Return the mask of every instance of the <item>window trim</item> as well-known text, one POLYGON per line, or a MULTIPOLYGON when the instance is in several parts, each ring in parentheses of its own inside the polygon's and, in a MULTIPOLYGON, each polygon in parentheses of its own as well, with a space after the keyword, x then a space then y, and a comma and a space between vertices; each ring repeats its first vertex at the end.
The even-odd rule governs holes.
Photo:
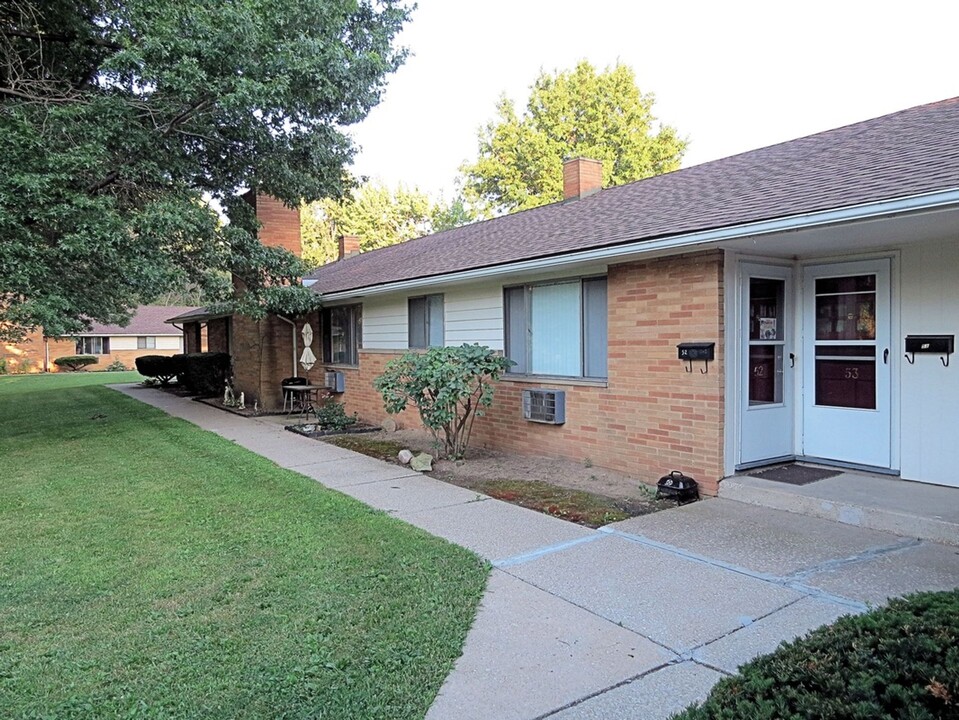
POLYGON ((76 355, 84 355, 105 356, 110 355, 110 347, 109 336, 86 336, 77 338, 76 346, 76 355), (100 347, 99 351, 86 352, 87 343, 96 340, 100 341, 100 347))
POLYGON ((319 312, 319 323, 321 330, 321 351, 322 361, 324 365, 354 368, 359 367, 359 353, 362 348, 362 303, 355 303, 351 304, 337 305, 322 308, 319 312), (351 325, 351 345, 347 350, 348 357, 346 361, 334 361, 332 349, 332 312, 339 310, 350 310, 349 321, 351 325))
POLYGON ((445 306, 445 296, 442 292, 422 295, 407 297, 407 349, 426 350, 432 347, 445 347, 446 339, 445 306), (425 316, 424 320, 426 343, 425 345, 414 344, 412 316, 413 310, 413 301, 424 301, 425 316), (430 299, 439 298, 442 309, 439 320, 442 339, 440 344, 435 346, 430 343, 432 325, 430 307, 430 299))
POLYGON ((605 384, 608 380, 608 274, 592 274, 503 286, 504 333, 504 354, 511 358, 510 338, 512 334, 509 292, 518 289, 524 289, 525 319, 526 334, 524 353, 525 372, 519 372, 511 368, 504 374, 504 379, 559 379, 590 384, 605 384), (529 332, 532 319, 532 291, 537 287, 544 287, 554 285, 570 284, 576 282, 579 286, 579 359, 581 371, 579 375, 554 375, 531 371, 533 338, 529 332), (588 364, 587 359, 588 317, 586 309, 585 283, 596 280, 607 281, 607 302, 606 307, 607 329, 607 342, 605 350, 607 362, 607 373, 602 376, 585 375, 588 364))
POLYGON ((137 336, 136 341, 138 350, 147 349, 156 349, 156 336, 137 336), (141 346, 141 339, 144 342, 141 346))

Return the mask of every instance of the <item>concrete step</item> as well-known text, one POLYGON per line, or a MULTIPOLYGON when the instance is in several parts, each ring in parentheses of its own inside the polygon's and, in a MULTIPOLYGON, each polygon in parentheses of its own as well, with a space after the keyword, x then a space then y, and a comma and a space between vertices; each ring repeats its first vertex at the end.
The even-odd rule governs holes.
POLYGON ((739 475, 727 478, 720 483, 719 496, 726 499, 834 521, 855 526, 952 545, 959 546, 959 488, 936 486, 863 473, 846 472, 802 487, 746 475, 739 475))

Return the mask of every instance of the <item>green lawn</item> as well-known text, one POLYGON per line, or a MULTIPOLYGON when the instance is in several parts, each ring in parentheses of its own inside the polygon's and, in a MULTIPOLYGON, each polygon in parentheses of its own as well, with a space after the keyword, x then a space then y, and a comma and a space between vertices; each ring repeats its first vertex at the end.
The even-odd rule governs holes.
POLYGON ((0 378, 0 713, 5 718, 262 718, 422 718, 460 651, 489 571, 475 556, 284 469, 219 437, 100 386, 135 379, 135 373, 82 373, 63 375, 0 378))

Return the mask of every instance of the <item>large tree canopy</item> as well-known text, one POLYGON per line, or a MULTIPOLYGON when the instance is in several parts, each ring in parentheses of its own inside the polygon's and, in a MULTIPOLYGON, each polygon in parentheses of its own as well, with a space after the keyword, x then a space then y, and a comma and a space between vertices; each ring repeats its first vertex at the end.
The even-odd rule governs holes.
POLYGON ((478 159, 461 167, 467 199, 493 214, 522 210, 562 200, 562 161, 569 157, 582 156, 603 161, 603 187, 614 186, 678 169, 687 144, 670 125, 655 127, 656 119, 653 115, 654 96, 637 88, 634 72, 626 65, 617 65, 599 73, 584 60, 573 70, 550 75, 542 73, 533 84, 525 113, 519 117, 512 102, 503 96, 497 106, 497 118, 480 130, 478 159))
POLYGON ((130 307, 191 283, 220 296, 229 289, 228 271, 238 275, 247 289, 246 307, 257 307, 257 296, 282 304, 281 286, 304 271, 290 253, 263 248, 255 241, 255 218, 236 192, 248 187, 293 204, 343 194, 344 166, 351 161, 355 148, 343 128, 362 119, 380 97, 386 78, 405 57, 392 43, 410 11, 397 0, 175 0, 9 0, 0 5, 0 326, 6 338, 40 325, 51 335, 80 331, 88 321, 121 321, 130 307), (218 199, 229 221, 225 224, 203 199, 218 199))

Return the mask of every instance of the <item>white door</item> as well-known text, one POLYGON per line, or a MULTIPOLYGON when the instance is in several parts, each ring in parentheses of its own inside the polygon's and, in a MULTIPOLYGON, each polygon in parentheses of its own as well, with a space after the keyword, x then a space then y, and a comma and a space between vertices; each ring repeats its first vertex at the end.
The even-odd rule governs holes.
POLYGON ((792 269, 787 267, 743 263, 741 267, 742 289, 741 317, 743 369, 741 379, 742 390, 740 465, 795 455, 793 434, 794 418, 792 370, 795 364, 792 342, 792 269))
POLYGON ((890 310, 889 259, 866 261, 809 266, 804 269, 803 356, 803 452, 805 456, 880 468, 891 467, 890 310))

